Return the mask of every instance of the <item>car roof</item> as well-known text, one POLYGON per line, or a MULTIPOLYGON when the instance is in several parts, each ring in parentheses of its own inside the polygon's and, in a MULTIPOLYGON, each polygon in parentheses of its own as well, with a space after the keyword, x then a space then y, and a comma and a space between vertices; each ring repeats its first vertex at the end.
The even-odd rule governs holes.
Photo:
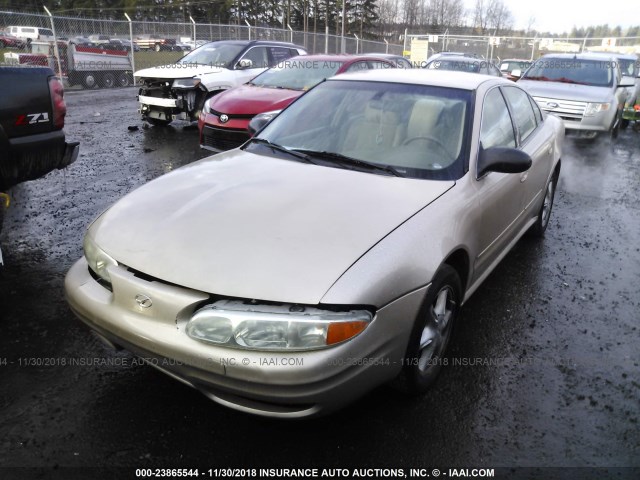
POLYGON ((288 58, 284 61, 301 60, 307 62, 335 62, 350 63, 359 61, 362 62, 366 61, 377 60, 393 65, 393 63, 390 59, 381 56, 379 57, 373 54, 367 55, 339 54, 319 53, 308 55, 297 55, 294 57, 288 58))
POLYGON ((595 52, 591 51, 589 52, 585 52, 585 55, 603 55, 612 56, 616 58, 628 60, 638 60, 638 55, 631 53, 606 52, 595 52))
POLYGON ((447 61, 447 60, 464 63, 472 63, 485 61, 487 60, 480 59, 476 57, 472 57, 459 55, 454 55, 444 54, 428 62, 431 63, 438 61, 447 61))
POLYGON ((364 58, 360 55, 346 54, 312 54, 308 55, 299 55, 286 60, 294 60, 317 61, 337 61, 346 62, 354 60, 371 60, 371 57, 364 58))
POLYGON ((240 45, 247 45, 245 46, 254 45, 271 45, 292 47, 299 48, 303 48, 299 46, 289 42, 285 42, 265 40, 216 40, 218 41, 208 42, 209 43, 222 43, 240 45))
POLYGON ((500 77, 493 77, 474 73, 440 70, 413 69, 381 69, 359 73, 342 74, 331 78, 330 80, 367 81, 372 82, 384 82, 423 85, 456 88, 466 90, 475 90, 482 84, 486 82, 492 82, 512 86, 513 82, 500 77))
POLYGON ((615 57, 609 53, 560 53, 556 54, 547 54, 539 58, 553 58, 566 59, 589 60, 598 60, 609 61, 615 57))

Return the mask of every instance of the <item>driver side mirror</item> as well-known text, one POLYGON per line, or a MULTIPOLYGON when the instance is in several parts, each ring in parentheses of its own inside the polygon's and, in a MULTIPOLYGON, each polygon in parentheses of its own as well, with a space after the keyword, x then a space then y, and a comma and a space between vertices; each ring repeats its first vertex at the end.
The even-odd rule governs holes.
POLYGON ((489 172, 510 173, 521 173, 526 171, 532 166, 532 159, 528 154, 518 149, 505 147, 492 147, 487 149, 481 148, 478 157, 477 174, 479 178, 489 172))
POLYGON ((518 79, 522 76, 522 70, 520 69, 515 69, 511 71, 510 75, 515 78, 518 79))
POLYGON ((253 64, 252 60, 248 59, 242 59, 237 63, 236 68, 239 69, 245 69, 252 68, 253 64))

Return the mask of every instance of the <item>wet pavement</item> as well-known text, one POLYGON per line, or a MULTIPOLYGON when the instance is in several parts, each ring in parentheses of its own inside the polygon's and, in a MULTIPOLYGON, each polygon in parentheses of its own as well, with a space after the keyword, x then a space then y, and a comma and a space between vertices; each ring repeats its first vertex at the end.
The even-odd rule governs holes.
MULTIPOLYGON (((13 188, 11 205, 0 238, 6 264, 0 276, 0 467, 46 467, 41 471, 1 470, 0 477, 26 478, 54 467, 107 467, 150 468, 182 467, 197 468, 321 467, 433 468, 564 467, 640 467, 640 132, 624 131, 613 150, 597 144, 579 148, 568 142, 551 222, 545 240, 523 239, 464 307, 448 361, 433 389, 421 398, 408 398, 387 387, 380 388, 340 412, 321 420, 285 422, 253 417, 221 407, 199 393, 136 361, 129 353, 108 351, 69 310, 63 298, 63 277, 74 261, 81 256, 83 229, 105 208, 134 188, 166 172, 208 155, 198 147, 197 131, 178 123, 167 128, 143 128, 137 113, 134 89, 68 92, 67 138, 81 142, 81 157, 67 170, 13 188)), ((614 478, 638 478, 638 470, 621 470, 614 478)), ((576 478, 569 469, 564 478, 576 478)))

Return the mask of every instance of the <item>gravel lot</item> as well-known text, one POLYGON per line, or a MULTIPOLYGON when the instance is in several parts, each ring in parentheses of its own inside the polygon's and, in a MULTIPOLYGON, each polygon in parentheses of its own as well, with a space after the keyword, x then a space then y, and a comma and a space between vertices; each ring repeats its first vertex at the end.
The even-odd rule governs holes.
MULTIPOLYGON (((197 130, 179 122, 167 128, 143 128, 136 111, 135 89, 68 92, 67 137, 81 142, 81 157, 68 170, 16 187, 0 239, 6 265, 0 275, 0 463, 0 478, 49 478, 53 467, 127 467, 123 472, 133 477, 135 468, 245 468, 290 467, 349 468, 357 467, 414 468, 585 467, 637 467, 597 472, 600 478, 640 479, 640 133, 624 130, 613 151, 601 144, 579 147, 568 141, 551 222, 544 242, 524 238, 465 306, 448 362, 433 390, 421 398, 408 398, 384 386, 343 411, 322 420, 285 422, 252 417, 222 407, 147 366, 137 365, 131 354, 106 350, 70 312, 63 298, 63 277, 80 254, 84 229, 105 208, 136 187, 164 173, 208 155, 198 147, 197 130), (5 467, 43 467, 37 470, 9 469, 5 467)), ((551 471, 527 469, 526 478, 552 478, 551 471)), ((586 471, 556 470, 564 478, 587 478, 586 471)), ((66 478, 83 471, 62 469, 66 478)))

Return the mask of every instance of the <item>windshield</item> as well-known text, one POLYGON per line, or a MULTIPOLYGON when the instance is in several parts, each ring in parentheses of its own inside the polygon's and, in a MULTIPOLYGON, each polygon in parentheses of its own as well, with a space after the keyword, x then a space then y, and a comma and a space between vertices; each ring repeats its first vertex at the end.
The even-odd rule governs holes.
POLYGON ((257 149, 266 154, 274 149, 265 148, 265 142, 278 145, 295 152, 304 152, 310 159, 333 160, 342 157, 341 167, 358 161, 380 166, 405 177, 445 180, 457 179, 465 174, 468 149, 467 143, 472 92, 450 88, 367 81, 352 81, 332 80, 320 84, 301 97, 263 129, 257 137, 258 141, 244 148, 257 149))
POLYGON ((239 44, 230 44, 210 43, 199 48, 188 54, 177 62, 180 64, 196 64, 212 66, 224 68, 232 68, 231 63, 240 53, 245 47, 245 45, 239 44))
POLYGON ((455 59, 448 60, 436 60, 429 64, 427 68, 432 69, 436 69, 469 72, 474 73, 478 73, 480 69, 480 62, 476 61, 471 62, 467 61, 463 61, 455 59))
POLYGON ((614 75, 614 71, 612 67, 612 62, 597 60, 591 60, 572 58, 562 58, 544 57, 535 62, 522 78, 529 80, 547 81, 578 84, 603 87, 612 86, 614 75))
POLYGON ((299 59, 282 61, 275 67, 266 71, 258 76, 250 82, 252 85, 273 88, 283 88, 297 90, 307 90, 326 78, 333 76, 344 63, 340 61, 326 61, 299 59))

